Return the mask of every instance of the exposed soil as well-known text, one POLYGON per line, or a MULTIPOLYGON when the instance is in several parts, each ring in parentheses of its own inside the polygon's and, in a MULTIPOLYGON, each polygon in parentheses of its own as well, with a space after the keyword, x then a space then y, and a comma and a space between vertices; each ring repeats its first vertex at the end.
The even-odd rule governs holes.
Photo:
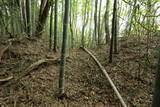
MULTIPOLYGON (((59 63, 54 63, 50 64, 46 63, 42 64, 35 69, 32 70, 35 71, 26 76, 15 83, 11 84, 6 87, 0 87, 0 105, 4 107, 46 107, 122 107, 118 99, 107 80, 103 75, 98 67, 91 57, 81 50, 77 49, 78 50, 72 50, 67 58, 65 87, 66 95, 65 99, 58 99, 58 83, 59 67, 59 63)), ((157 48, 160 42, 160 38, 156 37, 152 38, 139 38, 135 36, 130 37, 124 37, 119 40, 120 47, 119 48, 119 53, 113 55, 113 63, 111 64, 108 63, 109 46, 102 45, 100 48, 91 48, 89 49, 98 59, 105 68, 109 74, 128 106, 129 107, 150 107, 151 105, 153 93, 154 81, 156 69, 157 58, 157 48)), ((46 46, 45 42, 41 40, 37 41, 31 40, 25 37, 21 39, 12 40, 12 43, 10 43, 11 40, 3 38, 0 43, 0 79, 5 78, 9 76, 17 76, 24 72, 30 65, 36 62, 41 59, 52 58, 59 58, 60 54, 51 54, 46 46), (9 46, 5 51, 3 49, 9 46)))

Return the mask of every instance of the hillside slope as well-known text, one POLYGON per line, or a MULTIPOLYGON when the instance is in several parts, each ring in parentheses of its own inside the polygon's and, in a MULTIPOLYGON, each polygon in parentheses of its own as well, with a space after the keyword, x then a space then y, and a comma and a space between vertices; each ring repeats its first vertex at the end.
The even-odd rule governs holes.
MULTIPOLYGON (((9 84, 7 87, 0 87, 0 105, 3 106, 33 107, 31 106, 37 107, 41 106, 42 107, 76 107, 88 106, 91 107, 93 106, 98 107, 121 107, 120 103, 110 85, 97 66, 90 56, 86 54, 86 53, 79 49, 71 51, 69 57, 67 57, 66 74, 66 98, 62 100, 58 99, 57 95, 58 93, 58 86, 59 64, 59 58, 60 54, 58 53, 54 55, 51 54, 45 45, 45 42, 41 40, 39 41, 30 40, 24 36, 23 38, 19 39, 1 39, 0 46, 0 56, 1 60, 0 69, 0 79, 12 76, 16 78, 23 73, 29 66, 42 59, 51 59, 58 58, 55 63, 43 63, 34 68, 33 71, 14 83, 9 84)), ((146 38, 139 38, 134 36, 129 38, 125 37, 120 39, 119 42, 120 46, 119 49, 119 53, 113 55, 113 63, 109 65, 108 60, 109 46, 101 46, 101 48, 93 48, 89 49, 98 59, 103 65, 117 87, 125 101, 129 107, 148 107, 151 105, 153 92, 153 83, 155 75, 156 69, 157 55, 156 50, 159 44, 160 38, 156 37, 148 39, 146 38)), ((6 83, 0 83, 2 85, 6 83)))

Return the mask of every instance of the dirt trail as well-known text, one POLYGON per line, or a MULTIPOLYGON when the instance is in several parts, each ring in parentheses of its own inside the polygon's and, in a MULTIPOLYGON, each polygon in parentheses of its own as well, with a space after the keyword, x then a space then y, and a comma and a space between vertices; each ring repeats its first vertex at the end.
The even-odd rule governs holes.
MULTIPOLYGON (((32 107, 30 106, 39 107, 67 107, 73 107, 71 106, 82 107, 120 107, 120 103, 110 85, 99 69, 96 65, 94 61, 84 52, 80 50, 73 50, 70 55, 67 59, 66 72, 66 90, 67 98, 63 100, 57 99, 58 87, 59 63, 47 65, 47 64, 42 65, 31 74, 22 79, 14 85, 9 86, 0 90, 0 105, 5 106, 19 106, 32 107)), ((108 63, 108 52, 109 46, 101 46, 101 48, 94 48, 90 49, 103 65, 127 103, 129 107, 149 107, 151 103, 152 99, 153 89, 153 83, 155 72, 156 67, 155 66, 157 58, 156 53, 156 49, 159 39, 160 38, 155 38, 149 42, 149 50, 147 56, 145 51, 147 44, 146 39, 142 39, 140 42, 135 40, 135 38, 128 40, 124 39, 120 40, 120 47, 119 54, 115 54, 113 60, 115 61, 111 64, 108 63)), ((12 51, 7 51, 2 58, 2 64, 0 64, 0 78, 6 77, 10 75, 18 75, 30 65, 35 62, 41 59, 46 58, 59 57, 59 53, 55 56, 51 55, 42 41, 33 42, 28 40, 19 43, 15 43, 10 49, 12 51)))

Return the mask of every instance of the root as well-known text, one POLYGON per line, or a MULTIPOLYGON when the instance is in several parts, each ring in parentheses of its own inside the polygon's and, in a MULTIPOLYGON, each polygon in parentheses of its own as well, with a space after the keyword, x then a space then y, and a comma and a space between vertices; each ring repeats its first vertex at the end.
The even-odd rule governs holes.
POLYGON ((2 82, 5 81, 4 83, 1 83, 1 79, 0 81, 1 85, 0 83, 1 88, 4 87, 6 87, 12 84, 15 84, 20 80, 25 77, 29 75, 36 69, 37 69, 42 65, 46 63, 49 64, 56 64, 60 61, 59 58, 55 58, 57 59, 43 59, 36 62, 32 64, 27 68, 23 71, 25 72, 23 72, 19 75, 16 77, 10 77, 5 79, 7 80, 3 79, 2 82))
POLYGON ((43 59, 36 62, 30 65, 25 71, 31 71, 37 68, 41 65, 45 63, 49 63, 47 64, 52 63, 58 63, 60 61, 57 57, 57 59, 43 59))

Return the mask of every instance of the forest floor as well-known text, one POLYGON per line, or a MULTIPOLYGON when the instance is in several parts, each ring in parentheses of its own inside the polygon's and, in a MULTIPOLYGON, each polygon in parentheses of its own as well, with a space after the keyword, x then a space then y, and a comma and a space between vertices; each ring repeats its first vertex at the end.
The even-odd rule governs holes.
MULTIPOLYGON (((3 85, 13 80, 10 80, 0 83, 0 106, 5 107, 69 107, 121 107, 120 102, 114 92, 106 78, 105 78, 96 64, 92 58, 81 49, 71 50, 67 58, 65 88, 66 98, 62 100, 58 99, 58 86, 59 64, 59 60, 56 60, 56 63, 42 63, 35 67, 36 68, 31 69, 32 73, 26 75, 17 81, 6 86, 3 85)), ((133 36, 129 37, 124 37, 119 40, 119 53, 113 55, 113 63, 109 64, 108 61, 109 46, 103 45, 99 48, 88 48, 97 58, 105 68, 108 73, 124 99, 128 106, 129 107, 150 107, 151 105, 153 94, 154 80, 156 71, 157 55, 157 48, 159 44, 160 39, 159 37, 149 38, 144 37, 133 36)), ((60 54, 58 53, 54 55, 51 54, 45 44, 42 40, 37 41, 29 39, 23 35, 19 35, 22 37, 18 39, 11 39, 1 38, 0 45, 0 80, 9 76, 13 76, 14 78, 18 78, 20 74, 24 74, 30 65, 34 65, 38 61, 44 59, 54 59, 59 58, 60 54)))

